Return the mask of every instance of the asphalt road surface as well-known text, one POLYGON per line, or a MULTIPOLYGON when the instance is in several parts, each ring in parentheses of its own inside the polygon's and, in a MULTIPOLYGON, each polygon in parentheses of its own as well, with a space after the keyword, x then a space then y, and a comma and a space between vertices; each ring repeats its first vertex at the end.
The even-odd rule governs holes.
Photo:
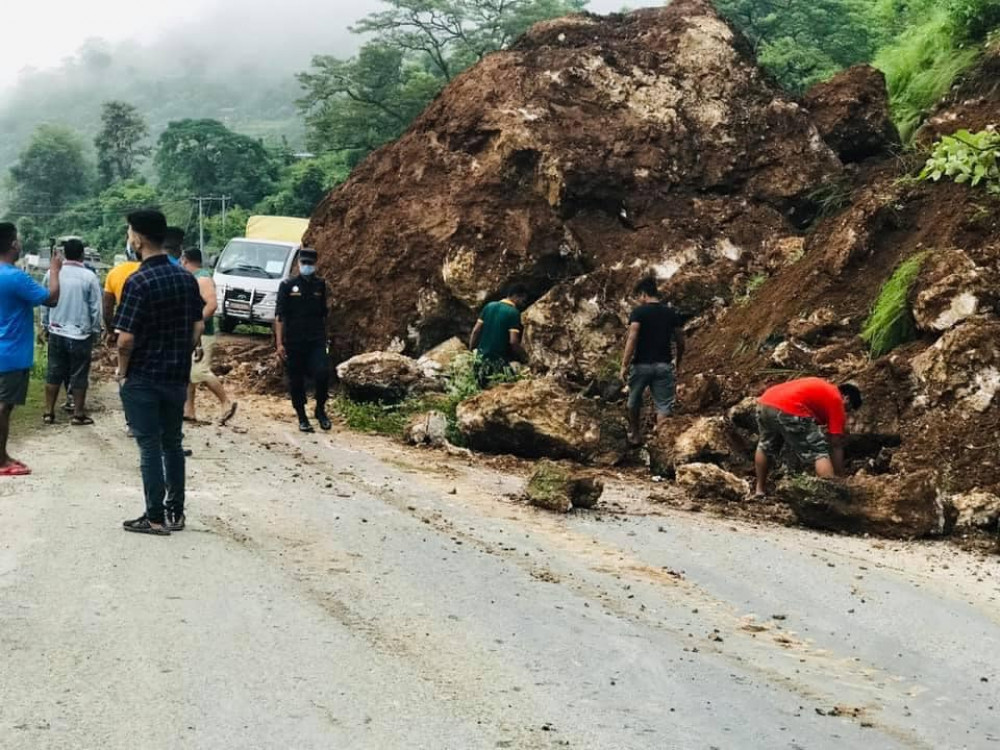
POLYGON ((59 425, 14 437, 14 453, 34 466, 34 477, 0 481, 0 748, 198 749, 575 748, 1000 748, 1000 577, 996 559, 964 554, 945 544, 899 544, 829 536, 666 510, 638 513, 649 487, 612 481, 605 499, 632 512, 596 511, 557 517, 523 506, 513 498, 524 478, 463 459, 345 433, 299 438, 282 405, 244 406, 232 429, 205 427, 189 430, 189 529, 165 539, 126 534, 119 523, 142 512, 136 449, 124 434, 114 399, 106 393, 94 429, 59 425))

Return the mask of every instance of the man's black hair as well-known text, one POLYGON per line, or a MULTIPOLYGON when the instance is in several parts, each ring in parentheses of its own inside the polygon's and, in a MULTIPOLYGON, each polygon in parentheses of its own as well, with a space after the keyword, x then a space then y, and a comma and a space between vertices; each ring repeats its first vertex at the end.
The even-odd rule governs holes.
POLYGON ((175 258, 179 258, 182 252, 185 234, 184 230, 178 227, 170 226, 166 228, 163 244, 164 249, 175 258))
POLYGON ((12 249, 13 245, 17 238, 17 230, 15 224, 8 222, 4 222, 0 224, 0 254, 6 254, 12 249))
POLYGON ((189 248, 183 251, 183 257, 191 263, 201 266, 203 263, 203 256, 201 250, 197 248, 189 248))
POLYGON ((508 286, 504 296, 511 299, 517 298, 522 299, 526 299, 530 296, 527 288, 524 284, 516 283, 508 286))
POLYGON ((849 383, 845 383, 838 386, 840 393, 847 398, 850 405, 851 410, 856 410, 860 409, 863 403, 862 393, 856 385, 849 383))
POLYGON ((633 293, 637 296, 641 295, 655 298, 659 298, 660 296, 656 281, 654 277, 650 276, 644 278, 637 283, 634 288, 633 293))
POLYGON ((72 261, 80 261, 84 258, 85 248, 84 243, 77 239, 67 239, 62 244, 63 251, 66 259, 72 261))
POLYGON ((138 210, 129 214, 127 218, 128 223, 132 230, 146 238, 150 243, 159 248, 163 246, 167 230, 167 224, 165 216, 159 211, 153 210, 138 210))

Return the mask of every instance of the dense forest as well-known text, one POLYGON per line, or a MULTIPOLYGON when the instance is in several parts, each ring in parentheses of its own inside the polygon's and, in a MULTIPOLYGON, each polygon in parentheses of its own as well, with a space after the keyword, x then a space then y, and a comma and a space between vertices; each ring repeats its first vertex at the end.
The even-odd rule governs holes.
MULTIPOLYGON (((308 216, 317 202, 369 152, 398 136, 453 77, 492 51, 504 48, 534 22, 585 9, 586 0, 384 0, 382 10, 369 14, 351 29, 359 38, 354 56, 317 55, 293 73, 277 54, 256 65, 219 66, 196 54, 179 54, 167 71, 152 55, 91 40, 56 71, 27 73, 0 107, 0 167, 5 173, 0 213, 17 221, 29 252, 60 234, 79 234, 109 257, 122 248, 124 213, 138 206, 160 205, 174 224, 195 229, 198 197, 204 197, 206 244, 215 249, 241 231, 250 212, 308 216)), ((797 94, 852 64, 869 61, 886 73, 895 120, 907 140, 927 112, 996 37, 1000 21, 1000 0, 716 0, 718 7, 749 39, 761 64, 788 90, 797 94)))

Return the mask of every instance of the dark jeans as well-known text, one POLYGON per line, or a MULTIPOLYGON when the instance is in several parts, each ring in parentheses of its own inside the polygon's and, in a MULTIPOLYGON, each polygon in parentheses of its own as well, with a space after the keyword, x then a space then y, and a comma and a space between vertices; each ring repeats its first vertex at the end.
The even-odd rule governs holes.
POLYGON ((286 364, 290 395, 293 406, 297 412, 303 411, 307 401, 306 386, 306 378, 310 377, 314 381, 317 410, 323 409, 328 399, 329 383, 329 359, 324 341, 286 344, 287 359, 286 364))
POLYGON ((121 397, 127 419, 139 447, 141 472, 143 481, 147 516, 151 522, 164 523, 164 498, 167 510, 174 515, 183 514, 185 498, 185 460, 182 445, 182 430, 184 406, 187 395, 187 386, 138 382, 127 380, 121 388, 121 397))

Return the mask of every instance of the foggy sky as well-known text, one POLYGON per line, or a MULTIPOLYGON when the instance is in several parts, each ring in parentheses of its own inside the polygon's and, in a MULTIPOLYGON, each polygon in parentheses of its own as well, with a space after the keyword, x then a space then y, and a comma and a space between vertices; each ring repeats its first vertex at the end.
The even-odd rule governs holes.
MULTIPOLYGON (((136 3, 132 0, 90 0, 86 2, 55 2, 51 0, 29 0, 4 4, 4 42, 0 46, 0 91, 10 86, 25 68, 45 69, 54 67, 71 55, 89 38, 100 38, 113 43, 138 42, 136 49, 146 49, 162 55, 163 43, 176 40, 178 49, 202 48, 219 54, 219 58, 236 65, 244 61, 258 63, 272 54, 276 68, 302 69, 314 53, 350 56, 360 42, 346 27, 381 5, 375 0, 170 0, 158 3, 136 3)), ((604 13, 621 9, 622 0, 591 0, 590 11, 604 13)))

